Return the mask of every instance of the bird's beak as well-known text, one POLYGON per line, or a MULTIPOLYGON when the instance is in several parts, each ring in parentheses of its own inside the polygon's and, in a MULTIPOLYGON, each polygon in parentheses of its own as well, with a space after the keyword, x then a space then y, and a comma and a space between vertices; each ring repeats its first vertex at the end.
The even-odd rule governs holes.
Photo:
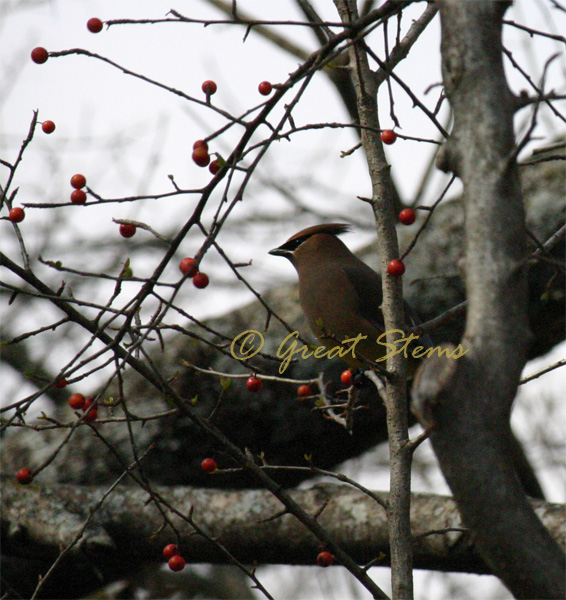
POLYGON ((278 256, 289 257, 291 253, 287 250, 280 248, 276 248, 269 251, 268 254, 275 256, 278 256))

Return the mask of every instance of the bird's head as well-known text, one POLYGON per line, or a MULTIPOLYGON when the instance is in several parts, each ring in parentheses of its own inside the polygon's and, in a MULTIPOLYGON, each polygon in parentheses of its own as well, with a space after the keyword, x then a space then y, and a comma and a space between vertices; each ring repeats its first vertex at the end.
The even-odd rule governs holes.
POLYGON ((336 236, 347 232, 351 229, 351 225, 336 223, 329 223, 309 227, 300 231, 292 236, 280 246, 270 251, 269 254, 275 256, 281 256, 287 258, 296 266, 303 260, 307 258, 321 258, 326 254, 341 253, 345 251, 349 253, 346 247, 336 236))

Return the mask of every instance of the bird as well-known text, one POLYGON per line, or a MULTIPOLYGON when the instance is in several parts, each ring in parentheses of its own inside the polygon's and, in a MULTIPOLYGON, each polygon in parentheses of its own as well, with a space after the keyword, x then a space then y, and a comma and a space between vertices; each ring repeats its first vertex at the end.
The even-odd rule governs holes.
MULTIPOLYGON (((269 255, 286 257, 292 263, 298 273, 300 302, 310 328, 316 337, 328 348, 336 347, 339 341, 356 336, 360 333, 368 337, 356 346, 356 351, 367 360, 374 361, 384 355, 387 348, 375 342, 385 330, 381 309, 382 297, 381 277, 361 260, 357 258, 337 236, 352 230, 348 224, 329 223, 309 227, 298 232, 277 248, 269 251, 269 255)), ((512 456, 518 476, 527 494, 536 498, 545 498, 542 489, 520 443, 509 429, 508 435, 512 456)), ((406 326, 411 328, 420 325, 420 318, 408 303, 404 302, 406 326)), ((367 371, 367 361, 352 357, 349 352, 343 357, 350 367, 367 371)), ((407 361, 407 380, 413 378, 421 360, 411 359, 407 361)), ((429 349, 434 346, 427 334, 419 336, 415 343, 429 349)), ((345 420, 350 432, 351 423, 345 420)), ((409 357, 413 356, 409 346, 409 357)))
MULTIPOLYGON (((285 257, 292 263, 298 274, 300 303, 310 329, 322 344, 329 350, 336 347, 351 348, 352 343, 344 344, 340 343, 360 335, 366 337, 357 341, 353 352, 343 352, 343 358, 351 368, 368 370, 368 361, 384 368, 386 363, 378 361, 393 349, 385 345, 385 329, 382 311, 382 282, 380 276, 351 252, 338 236, 351 230, 351 226, 340 223, 327 223, 309 227, 300 231, 292 236, 280 246, 269 251, 269 255, 285 257)), ((409 304, 404 302, 406 324, 409 329, 420 324, 420 320, 409 304)), ((407 350, 409 359, 406 376, 412 377, 420 361, 412 359, 411 351, 407 350)), ((433 346, 428 336, 422 336, 416 343, 426 348, 433 346)))

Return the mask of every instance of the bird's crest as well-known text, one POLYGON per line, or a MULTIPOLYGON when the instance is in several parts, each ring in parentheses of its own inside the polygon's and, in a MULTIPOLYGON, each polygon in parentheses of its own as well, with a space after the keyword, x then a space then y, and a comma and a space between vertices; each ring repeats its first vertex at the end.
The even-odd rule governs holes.
POLYGON ((300 231, 292 236, 287 242, 291 241, 298 238, 305 239, 313 235, 323 233, 331 234, 337 236, 347 232, 352 229, 351 225, 338 223, 328 223, 312 226, 300 231))
POLYGON ((297 247, 307 239, 317 234, 325 233, 337 236, 350 231, 352 227, 348 224, 332 223, 326 223, 328 224, 323 224, 312 226, 300 231, 292 236, 283 244, 282 248, 293 249, 297 247))
POLYGON ((313 236, 319 234, 329 234, 337 236, 350 230, 351 230, 351 226, 347 224, 333 223, 328 223, 312 226, 304 229, 295 234, 279 247, 269 252, 269 254, 283 256, 289 258, 296 249, 308 239, 313 236))

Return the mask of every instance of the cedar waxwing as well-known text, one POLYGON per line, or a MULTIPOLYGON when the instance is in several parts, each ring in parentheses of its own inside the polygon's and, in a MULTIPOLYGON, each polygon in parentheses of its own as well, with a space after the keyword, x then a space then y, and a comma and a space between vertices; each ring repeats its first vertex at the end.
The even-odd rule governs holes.
MULTIPOLYGON (((360 332, 368 338, 356 345, 356 352, 373 362, 391 349, 376 343, 377 338, 385 331, 380 307, 382 300, 381 277, 359 259, 336 237, 350 229, 348 225, 331 223, 310 227, 297 233, 279 247, 272 250, 268 254, 287 257, 294 266, 299 276, 300 301, 311 330, 328 349, 338 346, 338 340, 356 337, 360 332)), ((513 458, 517 473, 527 494, 537 498, 544 498, 543 492, 518 440, 509 432, 513 458)), ((418 326, 421 322, 413 309, 405 302, 405 319, 408 327, 418 326)), ((432 342, 427 335, 421 335, 413 346, 421 345, 426 348, 432 348, 432 342)), ((353 360, 349 352, 343 357, 351 367, 367 367, 367 363, 353 360)), ((407 365, 407 377, 412 377, 420 361, 412 358, 407 365)), ((411 344, 407 350, 409 356, 412 349, 411 344)), ((376 364, 386 367, 384 361, 376 364)))
MULTIPOLYGON (((298 272, 300 301, 310 328, 323 345, 330 349, 340 346, 347 350, 352 344, 339 344, 345 340, 355 338, 360 334, 368 337, 356 343, 354 351, 358 358, 353 357, 351 352, 345 352, 343 358, 352 368, 368 367, 368 362, 359 359, 359 355, 372 362, 390 352, 391 348, 384 345, 385 337, 381 338, 381 344, 376 341, 385 331, 381 310, 382 296, 381 277, 353 254, 337 236, 349 230, 350 225, 331 223, 309 227, 295 234, 279 247, 272 250, 268 254, 288 258, 298 272)), ((408 327, 414 327, 420 323, 419 318, 405 301, 405 317, 408 327)), ((409 355, 415 344, 420 344, 426 348, 432 345, 427 336, 423 336, 406 350, 409 355)), ((408 376, 412 377, 419 362, 412 358, 408 365, 408 376)), ((385 369, 385 361, 375 363, 385 369)))

